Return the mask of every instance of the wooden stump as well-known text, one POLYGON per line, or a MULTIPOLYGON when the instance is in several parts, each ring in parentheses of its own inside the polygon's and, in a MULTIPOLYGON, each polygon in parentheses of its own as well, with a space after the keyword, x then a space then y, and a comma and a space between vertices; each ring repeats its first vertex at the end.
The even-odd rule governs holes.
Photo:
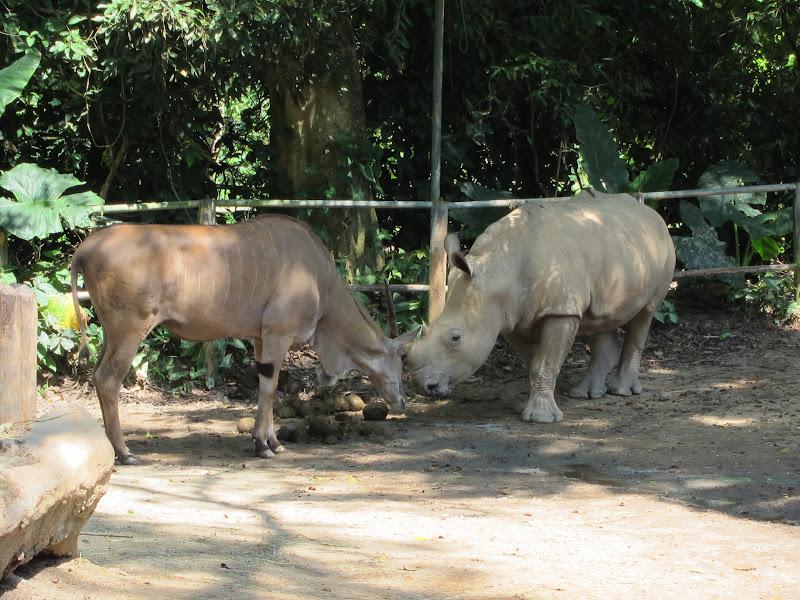
POLYGON ((29 561, 40 553, 55 556, 75 556, 77 549, 78 535, 107 489, 114 462, 114 451, 103 430, 92 416, 83 407, 69 406, 54 411, 30 424, 30 431, 16 438, 0 439, 0 578, 7 576, 16 567, 29 561))
POLYGON ((37 306, 34 292, 27 286, 0 284, 0 423, 24 421, 35 418, 36 407, 37 329, 37 306))

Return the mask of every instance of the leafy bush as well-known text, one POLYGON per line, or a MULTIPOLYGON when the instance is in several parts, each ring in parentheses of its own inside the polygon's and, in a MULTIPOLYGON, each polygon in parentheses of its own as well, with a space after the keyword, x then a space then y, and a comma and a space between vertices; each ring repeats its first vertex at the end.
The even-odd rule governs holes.
POLYGON ((242 340, 231 338, 213 341, 208 343, 213 349, 213 356, 220 357, 217 364, 209 368, 206 344, 188 342, 181 340, 162 327, 158 327, 150 333, 143 343, 141 349, 132 362, 132 370, 137 377, 174 384, 191 379, 203 378, 207 387, 212 389, 216 382, 213 372, 218 367, 226 370, 236 363, 248 364, 253 351, 242 340))
POLYGON ((599 191, 606 193, 635 193, 667 190, 671 185, 678 166, 678 159, 656 160, 646 170, 629 179, 627 162, 620 156, 620 149, 612 133, 593 111, 583 106, 577 106, 575 113, 575 126, 582 166, 590 186, 599 191))
MULTIPOLYGON (((689 269, 701 269, 719 267, 748 266, 757 255, 765 263, 774 260, 786 250, 784 237, 792 232, 792 206, 775 211, 761 212, 766 203, 766 193, 731 194, 700 197, 697 205, 685 200, 680 203, 680 214, 685 224, 692 232, 692 237, 680 236, 674 237, 678 258, 689 269), (726 252, 732 246, 732 255, 726 252)), ((759 183, 759 178, 745 166, 735 162, 725 161, 710 167, 701 177, 698 184, 700 188, 729 188, 759 183)), ((726 280, 732 285, 742 286, 745 281, 742 277, 727 276, 726 280)))
MULTIPOLYGON (((374 273, 371 269, 357 270, 352 283, 363 285, 382 284, 384 275, 389 283, 394 281, 413 282, 424 282, 428 280, 428 253, 424 250, 407 251, 394 245, 393 242, 400 232, 398 226, 392 233, 380 228, 376 235, 385 246, 385 274, 374 273)), ((393 291, 392 298, 395 308, 396 319, 401 332, 411 330, 419 326, 420 315, 427 313, 428 297, 423 293, 413 293, 403 294, 393 291)), ((364 305, 368 307, 383 330, 388 334, 389 330, 387 319, 388 309, 384 292, 369 295, 362 292, 354 292, 354 296, 364 305)), ((339 261, 338 266, 341 275, 345 278, 345 266, 339 261)))
POLYGON ((761 313, 770 315, 775 322, 782 323, 788 320, 797 321, 800 317, 800 306, 795 299, 793 275, 786 275, 771 273, 767 273, 753 281, 745 281, 740 288, 731 288, 730 295, 733 300, 745 302, 746 306, 761 313))

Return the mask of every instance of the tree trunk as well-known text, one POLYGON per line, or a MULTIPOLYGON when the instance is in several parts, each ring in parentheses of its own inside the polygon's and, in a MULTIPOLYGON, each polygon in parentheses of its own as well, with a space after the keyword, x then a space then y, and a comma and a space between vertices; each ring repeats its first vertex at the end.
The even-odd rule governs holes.
MULTIPOLYGON (((372 188, 355 165, 347 166, 347 144, 341 142, 346 138, 358 146, 366 141, 366 124, 361 77, 353 39, 348 25, 342 27, 342 46, 337 52, 341 67, 318 78, 293 95, 283 81, 273 73, 270 82, 271 142, 276 148, 277 164, 285 179, 287 193, 298 198, 320 196, 373 200, 372 188)), ((382 272, 384 265, 382 249, 376 237, 378 224, 375 209, 338 209, 327 213, 318 210, 312 216, 312 224, 327 234, 329 246, 339 258, 344 259, 351 279, 357 270, 365 273, 365 266, 374 272, 382 272)))

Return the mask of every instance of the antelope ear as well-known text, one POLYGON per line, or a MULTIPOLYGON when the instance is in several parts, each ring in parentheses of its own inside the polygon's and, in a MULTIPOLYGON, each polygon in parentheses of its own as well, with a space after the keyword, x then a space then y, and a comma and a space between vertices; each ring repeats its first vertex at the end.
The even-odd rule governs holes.
POLYGON ((391 340, 393 347, 399 351, 400 355, 404 361, 410 352, 414 342, 419 335, 423 327, 419 327, 414 330, 410 331, 391 340))
POLYGON ((397 347, 401 347, 405 345, 409 344, 416 340, 422 329, 422 327, 419 327, 411 331, 407 332, 392 339, 393 344, 397 347))
POLYGON ((464 253, 459 251, 454 253, 450 257, 450 259, 452 266, 464 272, 471 277, 473 274, 473 270, 471 266, 468 261, 467 257, 464 253))

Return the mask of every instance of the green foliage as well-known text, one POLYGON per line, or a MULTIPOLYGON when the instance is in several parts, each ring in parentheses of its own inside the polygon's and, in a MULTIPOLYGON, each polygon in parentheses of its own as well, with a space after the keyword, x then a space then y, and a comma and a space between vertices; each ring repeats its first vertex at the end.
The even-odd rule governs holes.
POLYGON ((21 96, 22 92, 39 65, 40 59, 38 55, 31 53, 26 55, 0 71, 0 115, 2 115, 7 105, 21 96))
MULTIPOLYGON (((427 282, 429 277, 429 260, 428 251, 419 249, 407 251, 398 247, 390 246, 391 250, 387 252, 385 271, 387 279, 390 283, 395 282, 427 282)), ((421 325, 428 308, 428 295, 424 293, 415 293, 401 294, 395 291, 392 295, 398 324, 400 332, 412 330, 421 325)), ((378 313, 378 322, 385 325, 386 305, 385 298, 381 295, 381 309, 378 313)))
POLYGON ((678 322, 678 315, 674 303, 667 300, 663 300, 660 306, 653 315, 656 320, 665 324, 668 322, 674 324, 678 322))
MULTIPOLYGON (((29 284, 35 294, 39 315, 39 330, 37 342, 37 360, 40 373, 50 375, 68 373, 72 371, 79 344, 79 334, 74 325, 74 307, 70 292, 70 273, 61 263, 58 251, 48 251, 36 265, 31 273, 26 274, 29 278, 29 284)), ((96 353, 102 341, 102 333, 96 323, 88 324, 86 331, 90 352, 96 353)))
POLYGON ((730 296, 732 300, 744 302, 746 306, 761 313, 770 315, 778 323, 782 323, 788 320, 800 320, 800 306, 795 300, 793 274, 785 275, 767 273, 753 281, 747 281, 743 286, 730 289, 730 296))
MULTIPOLYGON (((356 271, 353 284, 370 285, 383 283, 383 276, 389 282, 423 282, 428 280, 429 272, 428 253, 424 250, 407 251, 394 245, 392 240, 400 233, 397 227, 392 233, 382 229, 378 232, 378 239, 385 244, 385 269, 383 274, 376 273, 368 269, 356 271)), ((422 316, 427 313, 427 294, 419 293, 403 294, 394 291, 392 295, 396 319, 401 332, 412 330, 420 325, 422 316)), ((368 308, 384 331, 388 336, 389 330, 387 317, 388 309, 384 292, 371 295, 360 292, 352 293, 360 303, 368 308)), ((344 277, 345 267, 340 261, 338 266, 341 273, 344 277)))
MULTIPOLYGON (((208 373, 205 348, 204 344, 182 341, 162 327, 158 327, 145 339, 140 350, 136 355, 132 363, 132 370, 137 377, 174 384, 178 384, 192 379, 203 378, 208 388, 213 388, 216 382, 208 373)), ((236 364, 248 364, 251 352, 242 340, 228 338, 211 342, 219 358, 219 369, 227 369, 236 364)))
POLYGON ((579 153, 590 184, 595 189, 602 192, 611 194, 625 192, 628 182, 628 174, 626 166, 619 154, 619 147, 611 132, 599 119, 594 112, 584 106, 577 106, 575 114, 575 126, 576 134, 579 144, 579 153))
MULTIPOLYGON (((785 251, 784 237, 792 232, 791 207, 769 211, 760 210, 766 205, 766 194, 762 193, 702 196, 697 206, 685 200, 680 203, 680 215, 684 223, 692 231, 692 236, 674 236, 677 258, 689 269, 700 269, 749 265, 755 256, 766 262, 773 260, 785 251), (730 241, 725 241, 719 237, 730 233, 730 241)), ((740 163, 725 161, 710 167, 700 179, 699 186, 703 188, 733 188, 758 182, 758 177, 740 163)), ((741 286, 744 282, 743 277, 725 276, 725 280, 731 284, 741 286)))
POLYGON ((613 134, 599 118, 595 112, 583 106, 577 106, 575 113, 575 126, 582 166, 592 187, 604 193, 631 193, 669 190, 679 163, 677 159, 657 160, 630 181, 626 162, 621 158, 619 146, 615 140, 613 134))
POLYGON ((342 149, 344 164, 338 168, 339 174, 343 181, 347 182, 349 188, 355 191, 353 199, 358 200, 364 199, 358 196, 363 194, 363 187, 365 183, 369 185, 377 195, 383 195, 379 177, 381 164, 381 159, 383 152, 380 146, 370 141, 360 141, 349 135, 338 134, 333 137, 334 143, 342 149))
POLYGON ((684 223, 692 232, 693 236, 673 236, 676 252, 681 262, 689 269, 698 269, 728 267, 736 266, 736 260, 725 253, 726 244, 718 239, 715 229, 707 223, 703 216, 701 209, 687 201, 680 201, 680 214, 684 223))
POLYGON ((45 237, 63 231, 62 218, 70 228, 83 227, 91 227, 93 223, 89 217, 104 201, 90 190, 73 194, 63 195, 64 190, 84 183, 70 175, 63 175, 52 169, 44 169, 33 164, 23 163, 3 173, 0 179, 0 186, 13 194, 17 201, 0 197, 0 226, 16 236, 26 240, 45 237))

